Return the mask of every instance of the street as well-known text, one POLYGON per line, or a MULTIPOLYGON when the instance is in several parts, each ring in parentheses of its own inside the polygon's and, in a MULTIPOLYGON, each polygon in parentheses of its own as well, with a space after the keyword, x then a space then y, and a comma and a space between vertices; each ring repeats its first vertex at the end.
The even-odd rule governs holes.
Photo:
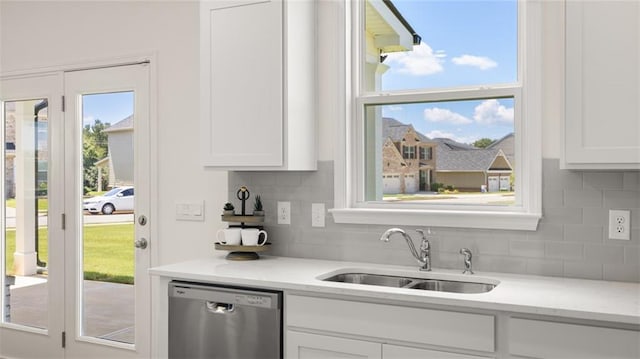
MULTIPOLYGON (((84 220, 84 224, 96 224, 119 223, 129 223, 134 221, 134 213, 124 213, 120 214, 116 213, 111 215, 101 215, 103 214, 92 215, 86 214, 83 216, 84 220)), ((15 228, 16 224, 16 212, 15 208, 9 207, 5 207, 6 215, 6 228, 15 228)), ((39 226, 46 226, 48 222, 48 218, 45 214, 38 216, 39 226)))

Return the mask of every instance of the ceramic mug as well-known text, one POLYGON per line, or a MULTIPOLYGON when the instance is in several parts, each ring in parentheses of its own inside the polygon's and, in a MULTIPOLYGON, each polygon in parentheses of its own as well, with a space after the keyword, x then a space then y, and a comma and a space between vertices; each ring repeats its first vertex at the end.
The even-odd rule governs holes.
POLYGON ((226 229, 222 229, 218 230, 216 235, 217 239, 217 243, 228 245, 241 245, 241 228, 228 228, 226 229))
POLYGON ((267 232, 263 230, 259 230, 255 228, 249 228, 247 229, 242 229, 241 232, 242 241, 242 245, 249 246, 260 246, 264 245, 267 241, 267 232), (264 234, 264 238, 262 242, 259 242, 260 234, 264 234))

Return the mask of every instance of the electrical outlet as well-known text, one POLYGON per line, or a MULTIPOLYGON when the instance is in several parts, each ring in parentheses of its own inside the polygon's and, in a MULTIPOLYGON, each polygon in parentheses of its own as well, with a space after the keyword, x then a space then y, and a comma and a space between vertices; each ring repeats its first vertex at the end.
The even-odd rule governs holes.
POLYGON ((312 203, 312 227, 325 227, 325 204, 323 203, 312 203))
POLYGON ((631 227, 630 218, 630 210, 609 210, 609 239, 630 240, 630 231, 631 227))
POLYGON ((280 224, 287 224, 287 225, 291 224, 291 215, 290 202, 279 202, 281 201, 277 202, 277 223, 280 224))

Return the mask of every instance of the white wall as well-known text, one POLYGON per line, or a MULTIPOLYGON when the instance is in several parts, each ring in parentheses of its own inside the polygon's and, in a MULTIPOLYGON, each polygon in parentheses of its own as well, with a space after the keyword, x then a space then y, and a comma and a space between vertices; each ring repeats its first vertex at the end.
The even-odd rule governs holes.
MULTIPOLYGON (((0 10, 0 72, 73 64, 143 53, 155 52, 157 56, 157 92, 158 180, 159 190, 157 223, 159 231, 156 240, 159 251, 158 264, 172 262, 199 256, 210 251, 212 234, 220 225, 217 214, 219 206, 226 201, 227 181, 225 173, 206 170, 198 164, 198 4, 194 1, 148 1, 12 2, 3 1, 0 10), (177 222, 174 218, 175 202, 200 199, 206 200, 206 222, 177 222)), ((563 29, 564 5, 559 1, 546 1, 543 7, 543 158, 561 158, 561 126, 564 114, 563 99, 564 33, 563 29)), ((319 160, 334 160, 336 120, 340 114, 336 94, 339 85, 337 71, 339 57, 336 53, 336 31, 341 25, 338 13, 341 4, 337 1, 319 1, 319 48, 330 50, 317 52, 326 58, 319 59, 319 160)))
POLYGON ((145 53, 155 53, 157 90, 157 118, 154 118, 157 138, 157 182, 159 196, 154 204, 158 208, 156 218, 151 218, 158 230, 152 244, 159 252, 154 264, 162 264, 199 257, 212 251, 212 235, 221 225, 218 214, 221 207, 226 200, 227 173, 204 170, 199 163, 198 133, 199 129, 198 34, 198 3, 194 1, 93 1, 57 2, 4 1, 0 2, 0 73, 82 63, 145 53), (175 202, 206 200, 205 222, 181 222, 175 220, 175 202))

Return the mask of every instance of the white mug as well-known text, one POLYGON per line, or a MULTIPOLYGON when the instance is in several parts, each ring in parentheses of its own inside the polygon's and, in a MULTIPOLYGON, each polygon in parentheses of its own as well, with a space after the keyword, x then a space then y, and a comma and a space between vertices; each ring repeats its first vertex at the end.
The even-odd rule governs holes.
POLYGON ((249 246, 260 246, 264 245, 267 241, 267 232, 263 230, 259 230, 255 228, 249 228, 247 229, 242 229, 241 232, 242 241, 242 245, 249 246), (260 243, 259 240, 260 234, 264 234, 264 240, 260 243))
POLYGON ((241 228, 228 228, 226 229, 222 229, 218 230, 216 235, 218 243, 228 245, 241 245, 241 228), (222 234, 222 239, 220 238, 222 234))

